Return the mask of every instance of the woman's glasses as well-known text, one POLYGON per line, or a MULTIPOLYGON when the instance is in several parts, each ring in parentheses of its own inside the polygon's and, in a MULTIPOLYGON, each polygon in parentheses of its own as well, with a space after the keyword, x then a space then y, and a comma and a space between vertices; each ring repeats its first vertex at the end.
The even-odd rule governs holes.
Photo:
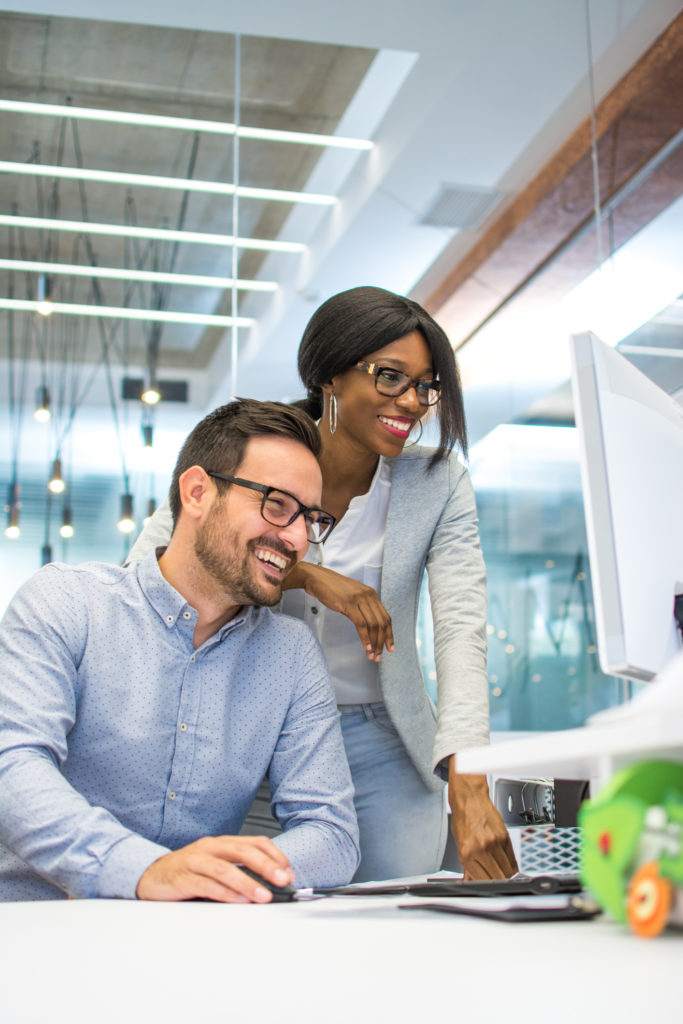
POLYGON ((283 528, 290 525, 299 515, 303 515, 309 542, 317 544, 323 541, 335 525, 335 517, 319 508, 303 506, 291 493, 244 479, 207 470, 209 476, 262 493, 261 508, 261 516, 269 524, 283 528))
POLYGON ((433 406, 439 402, 441 395, 441 383, 437 380, 431 380, 413 379, 407 374, 391 367, 360 361, 353 367, 374 376, 377 393, 387 396, 396 397, 402 395, 411 388, 415 389, 419 404, 423 406, 433 406))

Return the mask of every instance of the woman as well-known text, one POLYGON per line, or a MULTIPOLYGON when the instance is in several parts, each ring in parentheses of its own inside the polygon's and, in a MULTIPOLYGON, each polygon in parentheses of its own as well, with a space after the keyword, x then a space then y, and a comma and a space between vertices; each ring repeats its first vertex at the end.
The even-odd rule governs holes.
MULTIPOLYGON (((443 780, 447 778, 453 830, 467 877, 506 877, 518 869, 502 819, 489 800, 485 777, 455 775, 456 752, 488 741, 485 571, 479 545, 475 503, 467 472, 454 453, 456 444, 466 455, 466 433, 461 389, 453 351, 444 332, 419 304, 379 288, 359 287, 333 296, 315 312, 304 333, 298 355, 299 372, 309 396, 301 405, 318 421, 322 439, 323 507, 338 518, 322 552, 311 550, 288 577, 282 610, 304 619, 319 637, 326 654, 341 713, 342 729, 354 783, 361 841, 361 864, 355 880, 399 877, 439 870, 446 839, 443 780), (414 640, 419 594, 425 567, 428 573, 434 625, 438 692, 438 714, 425 690, 414 640), (409 436, 431 408, 439 418, 440 442, 436 449, 405 446, 409 436)), ((150 532, 146 550, 161 541, 158 531, 150 532)), ((139 541, 131 555, 142 558, 139 541)))

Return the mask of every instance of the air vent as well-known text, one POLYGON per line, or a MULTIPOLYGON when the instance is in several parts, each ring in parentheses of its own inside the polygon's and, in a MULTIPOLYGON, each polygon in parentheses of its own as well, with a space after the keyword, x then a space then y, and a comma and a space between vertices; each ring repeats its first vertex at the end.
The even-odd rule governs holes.
POLYGON ((496 190, 471 186, 443 185, 437 198, 420 222, 422 224, 452 229, 473 230, 480 226, 500 201, 504 194, 496 190))

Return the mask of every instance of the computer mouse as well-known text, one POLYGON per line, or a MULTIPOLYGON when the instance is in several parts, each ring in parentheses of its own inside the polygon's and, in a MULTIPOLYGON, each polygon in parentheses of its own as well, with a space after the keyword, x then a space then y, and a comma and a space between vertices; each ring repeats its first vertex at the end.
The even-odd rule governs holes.
POLYGON ((272 902, 289 902, 295 899, 296 890, 295 886, 288 884, 284 886, 278 886, 264 878, 254 871, 240 864, 239 869, 272 893, 272 902))

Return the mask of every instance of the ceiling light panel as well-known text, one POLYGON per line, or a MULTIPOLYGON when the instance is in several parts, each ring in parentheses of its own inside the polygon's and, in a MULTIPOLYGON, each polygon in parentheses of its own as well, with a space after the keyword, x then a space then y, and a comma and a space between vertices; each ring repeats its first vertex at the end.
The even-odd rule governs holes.
POLYGON ((356 150, 368 150, 373 148, 373 143, 368 140, 321 134, 280 130, 243 126, 238 127, 233 123, 138 113, 126 111, 18 101, 0 98, 0 109, 9 112, 57 117, 64 117, 121 124, 211 133, 265 141, 356 150))
POLYGON ((260 200, 317 205, 334 205, 338 201, 335 196, 285 190, 257 188, 235 185, 231 183, 142 174, 94 169, 9 161, 0 161, 0 172, 89 182, 158 188, 232 196, 236 194, 240 197, 260 200))
POLYGON ((235 240, 233 235, 170 229, 111 224, 15 215, 0 214, 0 225, 8 227, 102 235, 126 238, 156 240, 164 242, 179 242, 190 244, 230 247, 236 242, 237 248, 265 251, 297 253, 303 252, 306 248, 303 243, 239 237, 235 240))
MULTIPOLYGON (((39 330, 51 342, 76 330, 88 365, 100 359, 100 330, 110 331, 123 352, 123 328, 114 321, 119 311, 132 364, 143 360, 151 331, 152 309, 161 305, 163 332, 158 332, 160 366, 212 372, 208 395, 218 374, 226 372, 224 328, 232 321, 217 314, 239 313, 243 322, 270 313, 276 280, 299 272, 290 256, 306 255, 308 241, 336 202, 340 182, 312 178, 321 160, 346 169, 372 148, 373 125, 342 121, 377 54, 370 50, 259 38, 243 38, 239 118, 234 112, 234 39, 230 34, 150 28, 83 19, 51 18, 48 46, 39 20, 0 14, 0 35, 21 59, 20 66, 0 77, 0 131, 5 172, 0 177, 0 294, 30 303, 14 314, 16 332, 39 330), (52 318, 35 320, 36 280, 41 272, 49 278, 52 318), (273 260, 262 270, 264 254, 287 253, 287 260, 273 260), (237 277, 237 309, 225 299, 237 277), (240 139, 238 173, 234 178, 235 140, 240 139), (233 202, 234 183, 238 184, 239 205, 233 202)), ((0 358, 8 344, 0 331, 0 358)))
POLYGON ((215 276, 157 272, 132 269, 81 265, 37 261, 6 259, 0 258, 0 268, 19 272, 38 273, 118 280, 139 281, 149 283, 166 283, 198 287, 211 287, 223 290, 232 287, 234 282, 238 290, 269 292, 277 290, 277 283, 270 281, 248 281, 238 279, 235 283, 232 278, 215 276))
MULTIPOLYGON (((168 323, 177 323, 223 327, 231 327, 234 323, 239 327, 251 327, 254 322, 252 318, 226 316, 162 310, 73 303, 49 302, 50 314, 95 317, 102 317, 168 323)), ((37 301, 0 298, 0 308, 15 311, 41 313, 43 304, 37 301)))

